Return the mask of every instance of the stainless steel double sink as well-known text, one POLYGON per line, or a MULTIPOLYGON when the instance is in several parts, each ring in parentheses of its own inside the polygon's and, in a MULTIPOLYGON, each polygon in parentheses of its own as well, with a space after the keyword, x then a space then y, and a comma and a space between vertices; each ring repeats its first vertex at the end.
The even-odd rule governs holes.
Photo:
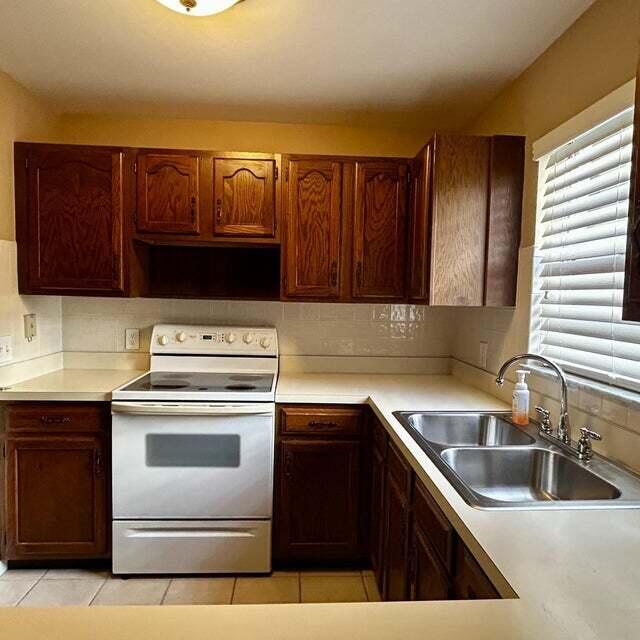
POLYGON ((476 508, 497 509, 640 508, 640 477, 596 454, 589 462, 580 462, 540 436, 536 425, 516 426, 510 420, 510 413, 456 412, 395 412, 394 415, 467 503, 476 508))

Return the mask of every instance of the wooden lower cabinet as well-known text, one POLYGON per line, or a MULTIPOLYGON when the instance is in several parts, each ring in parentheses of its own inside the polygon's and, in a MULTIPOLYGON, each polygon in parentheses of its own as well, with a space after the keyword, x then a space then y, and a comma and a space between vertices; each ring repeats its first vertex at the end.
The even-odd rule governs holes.
POLYGON ((384 528, 378 524, 382 523, 385 511, 386 477, 386 462, 387 436, 381 425, 375 421, 371 428, 374 430, 371 454, 370 499, 369 553, 370 563, 375 576, 377 585, 380 593, 384 593, 384 528))
POLYGON ((437 558, 429 541, 429 532, 417 524, 413 524, 410 566, 410 600, 448 600, 451 594, 450 577, 437 558))
POLYGON ((94 558, 108 557, 109 539, 108 530, 110 507, 108 498, 109 456, 107 434, 96 430, 96 418, 104 419, 105 413, 95 405, 85 413, 76 406, 55 408, 50 403, 41 407, 37 402, 6 411, 4 447, 4 557, 10 561, 19 560, 94 558), (82 433, 83 424, 88 431, 82 433))
POLYGON ((364 507, 362 474, 363 444, 360 435, 360 409, 356 407, 358 428, 354 436, 353 409, 301 406, 280 408, 278 412, 279 432, 276 469, 277 474, 274 525, 274 556, 277 562, 355 562, 362 559, 362 511, 364 507), (328 433, 334 424, 344 426, 349 436, 328 433), (294 428, 296 436, 289 435, 294 428), (305 425, 311 425, 307 431, 305 425))
POLYGON ((460 542, 457 556, 455 582, 454 595, 456 599, 495 599, 500 597, 497 591, 469 550, 460 542))

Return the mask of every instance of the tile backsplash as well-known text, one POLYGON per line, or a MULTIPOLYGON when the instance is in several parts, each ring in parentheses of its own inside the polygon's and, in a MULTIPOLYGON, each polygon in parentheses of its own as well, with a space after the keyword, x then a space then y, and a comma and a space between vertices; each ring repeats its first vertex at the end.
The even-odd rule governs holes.
POLYGON ((447 357, 451 351, 451 327, 449 309, 399 304, 352 304, 144 299, 62 298, 63 351, 125 352, 125 328, 141 329, 141 351, 148 351, 152 325, 159 322, 198 324, 225 324, 272 325, 278 329, 281 354, 287 355, 430 357, 447 357))

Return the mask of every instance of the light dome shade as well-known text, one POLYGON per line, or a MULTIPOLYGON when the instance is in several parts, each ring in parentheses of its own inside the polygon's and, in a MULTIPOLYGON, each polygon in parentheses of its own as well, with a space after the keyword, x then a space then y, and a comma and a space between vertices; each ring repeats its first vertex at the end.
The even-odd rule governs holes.
POLYGON ((222 12, 230 8, 242 0, 156 0, 161 4, 170 9, 184 15, 195 16, 208 16, 222 12))

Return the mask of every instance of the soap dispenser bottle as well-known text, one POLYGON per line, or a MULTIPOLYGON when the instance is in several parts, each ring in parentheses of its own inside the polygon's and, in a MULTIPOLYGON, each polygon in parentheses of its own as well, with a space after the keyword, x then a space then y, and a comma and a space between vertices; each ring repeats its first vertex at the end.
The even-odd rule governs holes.
POLYGON ((526 383, 526 377, 530 372, 527 370, 519 369, 516 371, 517 381, 514 388, 512 400, 512 423, 519 425, 529 425, 529 409, 530 395, 528 387, 526 383))

